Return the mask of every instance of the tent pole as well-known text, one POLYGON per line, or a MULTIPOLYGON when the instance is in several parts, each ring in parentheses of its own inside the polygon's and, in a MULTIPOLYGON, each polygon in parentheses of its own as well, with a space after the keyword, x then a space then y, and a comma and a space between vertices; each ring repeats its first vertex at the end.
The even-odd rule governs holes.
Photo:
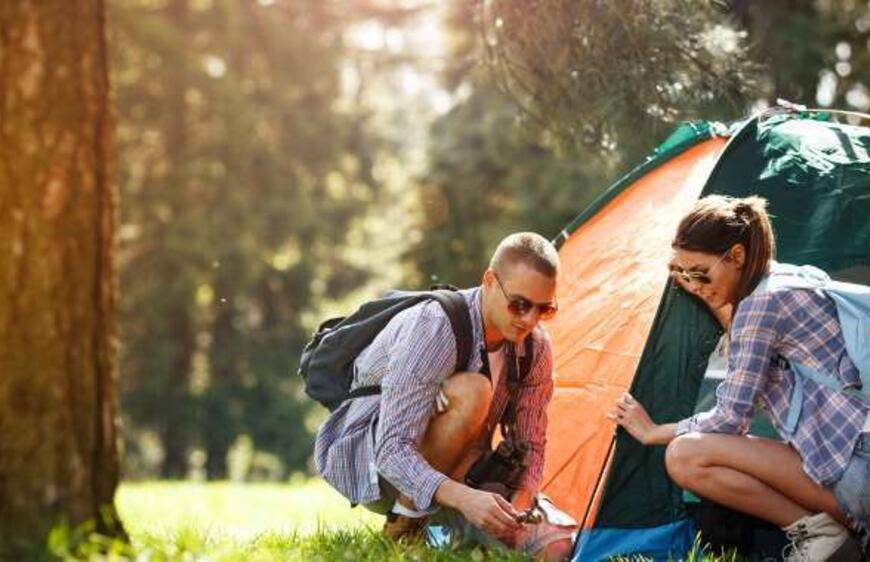
POLYGON ((605 470, 608 465, 615 445, 616 435, 616 430, 615 428, 604 460, 596 480, 592 495, 591 495, 588 503, 581 523, 579 529, 581 533, 585 527, 593 504, 599 493, 601 484, 605 470))

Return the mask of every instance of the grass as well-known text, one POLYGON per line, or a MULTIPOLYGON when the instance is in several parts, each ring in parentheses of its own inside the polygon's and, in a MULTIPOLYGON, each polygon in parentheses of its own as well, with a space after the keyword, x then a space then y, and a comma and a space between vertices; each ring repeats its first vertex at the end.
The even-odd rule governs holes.
MULTIPOLYGON (((383 538, 379 531, 383 518, 361 508, 351 509, 348 502, 319 479, 290 484, 252 484, 169 482, 133 483, 121 485, 116 498, 116 504, 130 538, 129 544, 100 536, 88 526, 72 529, 61 527, 54 530, 49 540, 51 552, 58 558, 71 561, 106 562, 396 562, 482 562, 486 560, 506 562, 527 561, 527 557, 511 552, 488 552, 481 549, 436 551, 420 545, 401 545, 383 538)), ((731 558, 717 560, 703 556, 703 562, 730 562, 731 558)), ((702 558, 693 558, 692 562, 702 562, 702 558)))
POLYGON ((435 551, 421 545, 401 545, 381 537, 380 530, 383 518, 362 508, 351 509, 347 501, 322 481, 314 479, 294 484, 256 484, 161 482, 122 484, 116 497, 116 504, 130 539, 129 544, 97 535, 89 525, 76 529, 57 527, 50 538, 50 550, 60 559, 99 562, 324 562, 339 561, 382 562, 426 561, 449 562, 481 562, 485 560, 517 562, 529 559, 514 553, 492 553, 481 550, 435 551))
POLYGON ((116 504, 127 529, 133 537, 169 538, 179 529, 194 528, 202 535, 245 542, 265 534, 306 536, 331 530, 361 530, 379 525, 382 518, 362 508, 351 509, 348 502, 321 480, 312 479, 298 484, 257 484, 162 482, 121 485, 116 498, 116 504))

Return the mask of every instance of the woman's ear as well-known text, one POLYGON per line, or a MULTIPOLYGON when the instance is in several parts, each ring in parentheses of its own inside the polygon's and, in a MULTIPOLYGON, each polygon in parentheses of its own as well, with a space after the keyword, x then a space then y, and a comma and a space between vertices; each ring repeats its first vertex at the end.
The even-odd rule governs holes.
POLYGON ((731 261, 733 261, 735 265, 738 270, 743 268, 745 264, 746 260, 746 250, 744 244, 738 243, 733 245, 729 251, 731 261))

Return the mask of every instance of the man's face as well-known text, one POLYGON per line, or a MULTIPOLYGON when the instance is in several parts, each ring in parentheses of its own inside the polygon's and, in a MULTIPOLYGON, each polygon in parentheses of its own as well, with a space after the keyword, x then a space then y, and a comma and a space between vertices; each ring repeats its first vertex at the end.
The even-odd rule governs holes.
POLYGON ((485 273, 483 282, 487 293, 487 302, 484 311, 487 330, 495 330, 506 340, 517 343, 521 342, 535 327, 541 319, 547 319, 555 313, 556 278, 551 278, 522 263, 505 268, 500 274, 489 268, 485 273))

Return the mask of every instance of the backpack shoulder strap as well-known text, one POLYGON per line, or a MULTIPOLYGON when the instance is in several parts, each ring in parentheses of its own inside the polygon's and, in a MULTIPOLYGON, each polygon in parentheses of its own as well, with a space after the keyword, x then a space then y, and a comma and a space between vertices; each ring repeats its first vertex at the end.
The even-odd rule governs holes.
POLYGON ((534 357, 534 346, 533 337, 530 333, 524 340, 524 356, 517 358, 516 353, 516 346, 510 343, 506 350, 507 374, 508 401, 502 414, 500 422, 502 434, 506 436, 516 436, 516 417, 517 405, 520 382, 524 380, 529 376, 534 357))
POLYGON ((431 291, 432 298, 438 302, 445 312, 450 322, 456 341, 457 358, 455 367, 457 371, 467 368, 471 355, 473 344, 473 332, 469 310, 464 296, 455 290, 438 290, 431 291))
MULTIPOLYGON (((458 291, 447 289, 430 291, 427 295, 438 302, 449 319, 456 341, 457 356, 456 367, 457 371, 467 367, 470 360, 473 343, 473 330, 471 324, 471 318, 465 298, 458 291)), ((380 385, 371 385, 359 387, 349 392, 346 399, 350 399, 378 394, 382 391, 380 385)))
POLYGON ((524 354, 520 361, 520 365, 519 380, 523 380, 529 376, 534 358, 534 343, 532 334, 529 334, 524 341, 524 354))

